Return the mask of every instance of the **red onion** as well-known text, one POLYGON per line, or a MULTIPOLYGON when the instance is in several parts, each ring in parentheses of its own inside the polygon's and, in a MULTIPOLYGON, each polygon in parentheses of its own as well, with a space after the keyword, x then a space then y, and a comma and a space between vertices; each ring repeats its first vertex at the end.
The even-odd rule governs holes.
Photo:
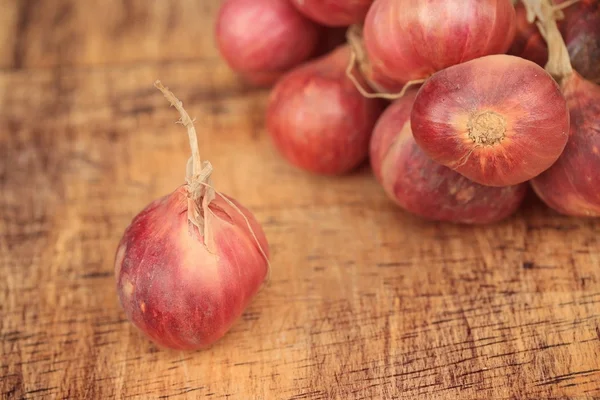
POLYGON ((126 229, 118 247, 115 260, 115 270, 119 299, 129 320, 150 339, 161 347, 186 350, 199 349, 210 345, 222 337, 239 317, 263 283, 269 268, 267 240, 261 227, 252 214, 235 200, 214 190, 208 180, 213 169, 207 161, 201 168, 195 129, 190 118, 174 95, 157 82, 157 86, 180 112, 183 124, 187 126, 192 148, 192 157, 189 163, 187 184, 179 187, 173 192, 152 202, 137 215, 126 229))
POLYGON ((376 0, 369 10, 364 25, 364 43, 369 61, 373 70, 370 78, 376 86, 381 87, 389 91, 397 91, 409 82, 422 81, 434 73, 448 67, 486 55, 505 53, 514 39, 516 25, 514 8, 510 0, 436 0, 430 1, 408 0, 376 0))
POLYGON ((371 142, 370 153, 371 164, 375 175, 389 197, 402 208, 414 214, 429 220, 471 224, 481 224, 497 222, 513 214, 523 201, 528 185, 524 184, 499 188, 480 185, 466 178, 460 174, 431 160, 416 143, 411 132, 410 115, 416 94, 416 90, 411 90, 403 97, 397 100, 384 111, 375 128, 371 142))
POLYGON ((304 14, 313 20, 323 25, 330 26, 348 26, 357 23, 362 23, 373 1, 374 0, 291 0, 292 3, 304 14))
POLYGON ((286 0, 225 0, 219 10, 216 21, 216 39, 218 48, 222 56, 231 68, 252 83, 263 85, 269 85, 275 82, 283 73, 307 60, 314 54, 319 41, 320 29, 318 25, 303 16, 286 0))
POLYGON ((600 86, 584 78, 572 68, 569 58, 569 53, 553 18, 551 3, 543 1, 540 6, 536 1, 537 16, 541 21, 548 43, 550 58, 546 68, 560 83, 561 88, 567 100, 571 118, 570 135, 566 148, 558 160, 547 170, 532 180, 532 187, 539 197, 551 208, 566 215, 575 216, 600 217, 600 86))
POLYGON ((415 140, 431 158, 480 184, 492 186, 506 186, 515 185, 531 179, 550 167, 558 158, 564 149, 568 139, 569 125, 569 115, 565 99, 558 85, 542 67, 525 59, 508 55, 490 55, 450 67, 437 73, 427 80, 419 90, 412 113, 411 120, 415 140))
POLYGON ((293 165, 307 171, 320 174, 342 174, 350 171, 366 160, 368 153, 368 145, 373 128, 382 110, 382 104, 380 100, 367 99, 360 94, 345 74, 350 55, 350 48, 345 44, 329 54, 298 67, 281 78, 272 91, 268 102, 266 122, 267 129, 280 153, 293 165))

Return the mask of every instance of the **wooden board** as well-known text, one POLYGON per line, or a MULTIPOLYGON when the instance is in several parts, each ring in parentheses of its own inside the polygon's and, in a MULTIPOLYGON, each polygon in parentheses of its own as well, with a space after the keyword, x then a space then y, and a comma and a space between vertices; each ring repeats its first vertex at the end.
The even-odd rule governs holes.
POLYGON ((312 177, 287 165, 274 150, 264 130, 264 106, 268 92, 246 88, 221 61, 213 43, 212 24, 218 3, 211 1, 149 1, 3 0, 0 4, 0 394, 1 398, 105 398, 358 399, 424 398, 428 399, 587 398, 600 397, 600 224, 593 220, 567 218, 552 213, 531 196, 521 211, 508 221, 485 227, 462 227, 424 222, 393 207, 366 168, 343 178, 312 177), (179 96, 198 125, 202 154, 215 165, 214 184, 249 207, 262 223, 272 245, 273 278, 226 337, 208 350, 191 353, 160 351, 128 324, 116 298, 112 263, 118 239, 133 216, 150 201, 182 184, 189 151, 187 139, 174 111, 151 83, 159 78, 179 96))

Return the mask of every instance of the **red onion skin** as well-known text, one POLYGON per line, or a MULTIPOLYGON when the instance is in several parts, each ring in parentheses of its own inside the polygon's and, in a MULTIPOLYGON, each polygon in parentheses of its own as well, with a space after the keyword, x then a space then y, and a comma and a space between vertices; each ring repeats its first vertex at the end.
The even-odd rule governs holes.
POLYGON ((486 55, 506 53, 512 43, 516 29, 515 12, 510 0, 376 0, 371 7, 365 20, 363 33, 365 48, 373 70, 371 78, 379 86, 395 91, 409 81, 424 79, 445 68, 486 55), (391 82, 395 82, 392 88, 391 82))
POLYGON ((304 15, 319 23, 326 26, 343 27, 363 22, 370 7, 374 0, 290 0, 304 15))
POLYGON ((567 99, 571 116, 570 138, 564 151, 556 163, 550 168, 531 181, 531 185, 538 196, 550 207, 560 213, 571 216, 582 217, 600 217, 600 86, 582 78, 576 71, 562 83, 563 91, 567 99))
POLYGON ((559 21, 559 25, 570 56, 572 66, 582 77, 593 82, 600 84, 600 1, 596 0, 582 0, 570 6, 564 10, 565 18, 559 21))
POLYGON ((490 186, 510 186, 528 181, 550 167, 558 158, 564 149, 569 135, 569 114, 566 101, 558 85, 545 70, 533 62, 511 55, 491 55, 451 67, 437 73, 426 81, 420 88, 412 111, 411 120, 415 140, 432 159, 458 172, 477 183, 490 186))
MULTIPOLYGON (((258 247, 240 213, 218 196, 209 205, 214 214, 209 214, 206 219, 212 230, 213 240, 207 239, 206 243, 214 247, 214 254, 210 253, 204 245, 205 238, 188 220, 188 190, 183 186, 172 193, 151 203, 135 217, 126 230, 117 250, 115 269, 119 299, 129 320, 151 340, 161 347, 182 350, 197 350, 211 345, 223 336, 240 316, 260 287, 267 273, 268 264, 258 247)), ((234 200, 229 198, 247 218, 263 250, 268 258, 268 244, 262 228, 250 212, 234 200)))
POLYGON ((229 67, 251 82, 261 85, 270 85, 285 72, 309 59, 316 51, 321 33, 321 28, 300 13, 288 1, 276 0, 225 0, 219 10, 216 20, 215 34, 218 50, 229 67))
POLYGON ((516 33, 515 38, 507 54, 518 56, 534 62, 544 68, 548 60, 548 49, 545 40, 541 35, 537 25, 530 23, 527 19, 527 14, 523 3, 519 2, 515 7, 516 15, 516 33))
POLYGON ((527 191, 527 184, 499 188, 480 185, 451 170, 433 161, 422 151, 413 138, 410 121, 411 111, 417 91, 411 90, 387 108, 378 121, 371 140, 370 159, 374 174, 390 198, 403 209, 427 220, 465 224, 486 224, 498 222, 514 214, 522 202, 527 191))
POLYGON ((348 46, 344 45, 325 56, 314 60, 290 72, 280 79, 272 91, 267 106, 266 126, 276 148, 291 164, 303 170, 317 174, 332 175, 344 174, 354 169, 366 160, 372 130, 383 109, 383 101, 376 99, 368 99, 362 96, 346 75, 346 68, 349 62, 350 50, 348 46))

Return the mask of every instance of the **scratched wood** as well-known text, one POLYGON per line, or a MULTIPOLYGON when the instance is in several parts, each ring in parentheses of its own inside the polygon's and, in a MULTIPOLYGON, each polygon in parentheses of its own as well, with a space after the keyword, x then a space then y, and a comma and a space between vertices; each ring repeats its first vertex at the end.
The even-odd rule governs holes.
POLYGON ((267 92, 245 87, 221 61, 213 45, 212 23, 218 4, 212 1, 151 1, 2 0, 0 18, 0 392, 2 398, 133 398, 338 399, 428 399, 587 398, 600 397, 600 223, 592 220, 566 218, 552 213, 531 196, 517 216, 488 227, 463 227, 425 222, 393 207, 366 169, 336 179, 311 176, 288 166, 274 150, 265 133, 263 113, 267 92), (206 351, 187 353, 158 350, 127 322, 116 298, 112 261, 117 243, 128 221, 148 202, 182 184, 189 150, 184 129, 174 123, 178 117, 151 83, 158 78, 171 88, 197 120, 202 152, 215 166, 214 184, 249 207, 262 223, 272 245, 273 278, 225 338, 206 351))

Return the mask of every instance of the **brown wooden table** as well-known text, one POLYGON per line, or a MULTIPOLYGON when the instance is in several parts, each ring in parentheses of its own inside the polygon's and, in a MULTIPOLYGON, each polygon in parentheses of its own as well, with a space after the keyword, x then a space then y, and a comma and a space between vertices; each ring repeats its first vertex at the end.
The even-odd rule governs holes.
POLYGON ((3 0, 0 4, 0 393, 3 398, 115 398, 290 399, 409 399, 589 398, 600 396, 600 225, 598 221, 567 218, 552 213, 532 196, 515 218, 489 227, 463 227, 425 222, 396 209, 384 195, 367 169, 336 179, 311 176, 289 166, 275 152, 263 128, 266 92, 243 86, 221 60, 213 43, 212 26, 218 2, 211 0, 161 1, 3 0), (177 94, 197 122, 203 156, 215 164, 214 184, 249 207, 263 224, 272 246, 273 278, 226 337, 208 350, 191 353, 160 351, 128 323, 117 301, 113 272, 114 251, 124 228, 144 205, 182 183, 189 151, 185 130, 175 123, 178 114, 152 85, 159 78, 177 94))

